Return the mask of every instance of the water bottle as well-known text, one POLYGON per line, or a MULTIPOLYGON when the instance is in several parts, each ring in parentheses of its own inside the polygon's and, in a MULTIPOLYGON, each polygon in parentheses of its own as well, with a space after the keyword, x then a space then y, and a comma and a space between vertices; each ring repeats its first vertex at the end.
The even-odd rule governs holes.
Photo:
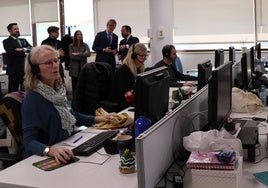
POLYGON ((136 120, 134 125, 135 129, 135 138, 145 131, 151 126, 151 122, 148 118, 144 117, 141 117, 136 120))
POLYGON ((259 96, 260 99, 265 106, 266 104, 266 93, 265 89, 266 91, 265 85, 261 85, 260 87, 259 96))

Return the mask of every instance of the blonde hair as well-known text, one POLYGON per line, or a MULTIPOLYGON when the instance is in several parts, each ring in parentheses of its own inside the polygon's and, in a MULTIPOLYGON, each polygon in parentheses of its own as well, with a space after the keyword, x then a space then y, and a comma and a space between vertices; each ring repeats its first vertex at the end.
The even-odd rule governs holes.
MULTIPOLYGON (((25 64, 25 79, 24 84, 26 91, 30 90, 34 90, 33 91, 37 89, 37 84, 40 79, 41 79, 40 74, 39 72, 34 72, 33 69, 34 66, 38 66, 39 62, 40 56, 45 51, 49 51, 54 52, 56 56, 59 56, 59 53, 55 49, 48 45, 43 45, 36 47, 32 48, 31 52, 28 55, 25 64)), ((54 84, 59 83, 57 84, 62 84, 61 80, 59 80, 54 84)), ((40 67, 36 67, 37 69, 40 67)))
POLYGON ((144 44, 140 43, 132 44, 128 51, 126 58, 124 59, 123 64, 126 64, 130 69, 133 75, 136 76, 139 69, 139 73, 144 72, 144 65, 143 65, 138 69, 135 62, 136 58, 133 58, 133 54, 134 56, 138 55, 142 55, 146 54, 147 50, 146 46, 144 44))

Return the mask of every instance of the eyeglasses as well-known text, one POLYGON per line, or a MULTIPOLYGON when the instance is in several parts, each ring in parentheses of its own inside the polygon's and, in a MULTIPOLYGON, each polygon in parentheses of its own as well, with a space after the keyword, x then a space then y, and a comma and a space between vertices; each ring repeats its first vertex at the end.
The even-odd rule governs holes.
POLYGON ((37 64, 40 65, 45 65, 47 67, 52 67, 54 62, 55 63, 58 65, 59 63, 59 58, 54 58, 56 59, 52 60, 42 63, 37 64))

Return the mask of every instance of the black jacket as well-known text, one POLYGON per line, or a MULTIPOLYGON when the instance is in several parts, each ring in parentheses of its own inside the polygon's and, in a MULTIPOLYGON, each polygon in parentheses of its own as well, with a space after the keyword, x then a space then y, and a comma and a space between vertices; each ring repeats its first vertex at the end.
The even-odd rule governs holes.
POLYGON ((78 112, 85 114, 91 115, 95 115, 95 111, 99 106, 99 101, 107 99, 114 74, 111 67, 108 63, 104 63, 92 62, 93 63, 88 63, 83 66, 79 75, 75 92, 73 97, 72 104, 73 109, 78 112))
POLYGON ((24 51, 17 51, 14 49, 19 48, 27 48, 32 47, 28 42, 26 39, 19 39, 21 43, 22 46, 21 47, 17 40, 10 36, 8 38, 3 41, 3 46, 6 52, 7 62, 7 74, 10 75, 20 74, 24 74, 24 64, 26 55, 24 51))
POLYGON ((174 66, 174 64, 169 65, 167 64, 162 60, 160 62, 156 63, 154 67, 157 68, 163 66, 164 66, 168 67, 168 71, 170 75, 169 83, 170 87, 181 87, 184 85, 181 83, 178 82, 180 81, 196 81, 197 79, 197 77, 195 77, 178 72, 174 66))

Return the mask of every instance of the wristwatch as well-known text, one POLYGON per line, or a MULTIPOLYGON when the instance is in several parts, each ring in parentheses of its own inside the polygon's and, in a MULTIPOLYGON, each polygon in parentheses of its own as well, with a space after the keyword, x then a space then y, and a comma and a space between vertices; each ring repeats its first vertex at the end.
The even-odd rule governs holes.
POLYGON ((43 156, 48 156, 49 150, 50 152, 50 147, 48 146, 44 149, 43 154, 43 156))

